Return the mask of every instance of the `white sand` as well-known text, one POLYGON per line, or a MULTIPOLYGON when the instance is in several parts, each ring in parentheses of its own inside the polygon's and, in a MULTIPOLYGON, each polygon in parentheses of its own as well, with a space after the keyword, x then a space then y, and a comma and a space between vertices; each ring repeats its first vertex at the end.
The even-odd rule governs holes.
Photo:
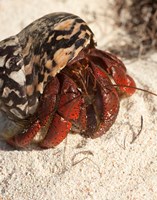
MULTIPOLYGON (((86 140, 78 135, 69 135, 66 142, 64 142, 55 149, 43 150, 28 148, 20 151, 14 150, 3 142, 0 143, 0 199, 7 200, 68 200, 82 200, 86 199, 103 200, 157 200, 157 97, 145 93, 137 90, 136 94, 129 98, 121 101, 121 108, 117 119, 115 123, 108 133, 100 138, 93 140, 90 139, 86 140), (133 133, 138 133, 141 125, 141 116, 143 116, 144 122, 143 130, 133 144, 131 144, 133 133)), ((28 0, 24 1, 18 0, 0 0, 0 22, 1 26, 0 33, 0 39, 3 39, 18 32, 24 27, 35 19, 51 12, 60 11, 72 12, 79 15, 90 23, 91 28, 95 32, 99 47, 106 46, 116 37, 116 32, 112 30, 113 21, 112 16, 108 17, 108 9, 106 10, 105 0, 87 0, 78 2, 73 0, 57 0, 33 0, 28 0), (94 21, 91 14, 94 10, 99 18, 94 21)), ((130 75, 135 79, 138 87, 145 88, 157 93, 157 53, 152 53, 145 58, 137 60, 130 60, 125 61, 127 67, 130 75)))

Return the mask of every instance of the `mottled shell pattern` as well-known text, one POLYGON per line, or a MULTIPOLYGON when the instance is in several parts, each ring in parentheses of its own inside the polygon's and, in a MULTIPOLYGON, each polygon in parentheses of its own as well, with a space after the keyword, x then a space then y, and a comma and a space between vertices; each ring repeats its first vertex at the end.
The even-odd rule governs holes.
POLYGON ((65 13, 54 13, 45 16, 33 22, 19 33, 0 42, 0 110, 7 114, 10 119, 15 120, 25 119, 36 112, 40 97, 42 94, 45 86, 47 82, 64 68, 67 64, 70 61, 76 57, 80 51, 91 43, 94 43, 93 38, 93 34, 85 22, 76 15, 65 13))

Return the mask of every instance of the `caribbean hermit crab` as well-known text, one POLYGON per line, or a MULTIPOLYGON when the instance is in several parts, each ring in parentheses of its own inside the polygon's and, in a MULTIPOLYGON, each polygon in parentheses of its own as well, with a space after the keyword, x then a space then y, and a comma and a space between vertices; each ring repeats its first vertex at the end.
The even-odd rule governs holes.
POLYGON ((41 147, 47 148, 56 146, 66 137, 69 132, 78 133, 86 137, 96 138, 107 132, 116 119, 119 109, 119 104, 121 93, 132 95, 135 91, 135 84, 133 80, 127 73, 124 64, 115 56, 102 50, 98 50, 94 41, 92 32, 85 22, 77 16, 67 13, 54 13, 45 16, 35 21, 24 29, 18 34, 0 42, 0 111, 1 116, 0 123, 0 135, 10 144, 19 147, 24 147, 34 140, 35 135, 39 132, 40 136, 38 142, 41 147))

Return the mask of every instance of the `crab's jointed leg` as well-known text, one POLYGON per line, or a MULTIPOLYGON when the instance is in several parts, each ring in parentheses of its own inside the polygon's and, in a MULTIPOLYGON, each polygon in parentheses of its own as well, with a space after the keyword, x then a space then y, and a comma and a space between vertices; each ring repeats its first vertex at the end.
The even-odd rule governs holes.
POLYGON ((64 75, 62 75, 61 79, 63 79, 61 90, 61 92, 59 102, 57 106, 57 111, 54 115, 53 119, 50 124, 49 127, 48 131, 45 137, 41 143, 40 144, 41 147, 46 148, 54 147, 55 146, 62 142, 70 131, 72 126, 72 122, 78 119, 80 112, 80 108, 82 101, 80 94, 74 81, 68 77, 64 75))

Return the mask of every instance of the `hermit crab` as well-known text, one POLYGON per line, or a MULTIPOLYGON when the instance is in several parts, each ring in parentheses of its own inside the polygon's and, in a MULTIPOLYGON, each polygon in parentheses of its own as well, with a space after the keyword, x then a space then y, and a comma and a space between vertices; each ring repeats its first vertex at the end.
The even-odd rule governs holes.
POLYGON ((82 19, 75 15, 67 13, 54 13, 45 16, 35 21, 25 28, 19 33, 0 42, 0 136, 10 144, 17 147, 24 147, 35 140, 36 135, 39 136, 37 142, 40 147, 47 148, 55 147, 66 138, 67 134, 71 132, 80 134, 86 137, 96 138, 107 132, 115 121, 119 110, 119 103, 121 98, 121 94, 132 95, 135 91, 135 82, 127 73, 124 64, 115 56, 110 53, 97 49, 93 33, 87 25, 82 19))

